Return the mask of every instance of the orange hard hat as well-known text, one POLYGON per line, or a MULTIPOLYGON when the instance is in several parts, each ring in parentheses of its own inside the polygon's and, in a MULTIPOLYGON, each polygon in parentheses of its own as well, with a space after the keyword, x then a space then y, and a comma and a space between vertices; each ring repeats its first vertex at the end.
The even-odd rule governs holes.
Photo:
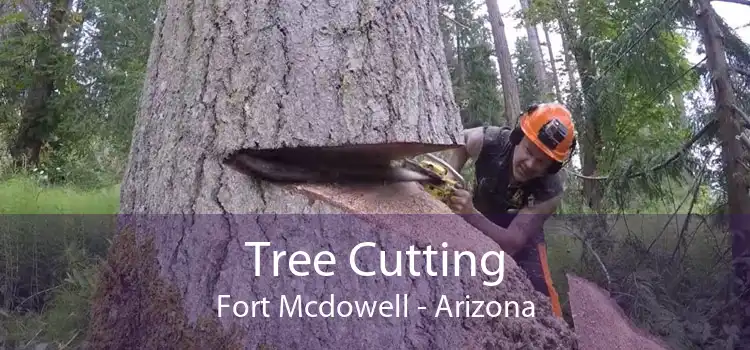
POLYGON ((572 115, 566 107, 558 103, 547 103, 534 106, 521 116, 520 125, 521 129, 527 138, 531 141, 545 153, 557 162, 563 162, 569 155, 575 142, 575 128, 572 119, 572 115))

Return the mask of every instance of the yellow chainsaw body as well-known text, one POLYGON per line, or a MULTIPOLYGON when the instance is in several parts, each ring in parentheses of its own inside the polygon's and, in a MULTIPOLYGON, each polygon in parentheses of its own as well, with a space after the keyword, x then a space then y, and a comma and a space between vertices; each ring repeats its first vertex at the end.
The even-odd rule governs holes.
POLYGON ((423 183, 424 189, 433 196, 445 203, 449 202, 450 198, 455 190, 460 187, 459 182, 449 177, 449 171, 439 163, 428 160, 423 160, 418 163, 420 167, 437 175, 442 179, 442 184, 438 185, 431 183, 423 183))

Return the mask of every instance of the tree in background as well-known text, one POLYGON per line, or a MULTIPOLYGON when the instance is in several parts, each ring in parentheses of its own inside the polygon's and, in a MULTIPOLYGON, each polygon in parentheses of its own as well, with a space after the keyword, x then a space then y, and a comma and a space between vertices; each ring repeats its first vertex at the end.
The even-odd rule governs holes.
POLYGON ((492 124, 497 125, 506 123, 503 113, 503 104, 500 98, 501 91, 498 80, 498 75, 491 57, 493 52, 490 34, 485 25, 487 18, 475 16, 482 4, 473 0, 456 0, 449 6, 444 7, 441 24, 445 37, 444 43, 450 45, 446 52, 448 62, 452 64, 451 73, 455 98, 460 108, 463 126, 469 127, 492 124), (451 20, 446 20, 446 16, 453 16, 451 20))
POLYGON ((522 37, 516 41, 515 50, 513 56, 516 61, 514 68, 514 75, 518 78, 519 94, 521 106, 530 106, 531 104, 544 102, 540 100, 542 91, 536 79, 534 63, 532 59, 529 41, 522 37))

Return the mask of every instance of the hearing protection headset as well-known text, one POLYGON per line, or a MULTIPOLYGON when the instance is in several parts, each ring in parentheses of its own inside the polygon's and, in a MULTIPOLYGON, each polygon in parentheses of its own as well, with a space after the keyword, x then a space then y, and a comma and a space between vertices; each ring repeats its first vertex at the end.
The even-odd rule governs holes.
POLYGON ((571 114, 566 107, 557 103, 533 104, 519 117, 516 125, 510 135, 510 140, 513 145, 518 145, 525 136, 550 157, 555 161, 548 169, 548 173, 555 174, 569 161, 576 147, 577 140, 571 114))

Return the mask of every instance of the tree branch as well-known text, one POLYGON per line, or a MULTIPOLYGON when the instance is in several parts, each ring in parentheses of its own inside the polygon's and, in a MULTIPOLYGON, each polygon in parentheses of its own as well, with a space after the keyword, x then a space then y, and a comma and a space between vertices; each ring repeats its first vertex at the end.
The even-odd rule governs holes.
POLYGON ((750 0, 711 0, 714 1, 733 3, 750 6, 750 0))
POLYGON ((741 68, 730 66, 729 68, 734 71, 749 78, 750 78, 750 71, 741 68))
MULTIPOLYGON (((646 171, 642 171, 637 173, 628 175, 627 179, 644 176, 649 172, 653 172, 665 167, 677 159, 705 134, 714 127, 718 125, 717 120, 714 119, 706 125, 697 133, 681 147, 681 149, 665 161, 653 167, 646 171)), ((610 176, 587 176, 565 169, 568 173, 580 178, 591 180, 606 180, 610 178, 610 176)))
POLYGON ((739 134, 741 135, 737 135, 737 138, 742 141, 742 142, 747 149, 748 150, 750 150, 750 138, 743 134, 739 134))
POLYGON ((454 23, 461 26, 466 29, 471 29, 471 28, 464 24, 459 22, 445 14, 444 12, 440 12, 440 15, 454 23))
POLYGON ((732 108, 739 114, 742 119, 745 128, 750 128, 750 117, 745 113, 736 105, 732 105, 732 108))

